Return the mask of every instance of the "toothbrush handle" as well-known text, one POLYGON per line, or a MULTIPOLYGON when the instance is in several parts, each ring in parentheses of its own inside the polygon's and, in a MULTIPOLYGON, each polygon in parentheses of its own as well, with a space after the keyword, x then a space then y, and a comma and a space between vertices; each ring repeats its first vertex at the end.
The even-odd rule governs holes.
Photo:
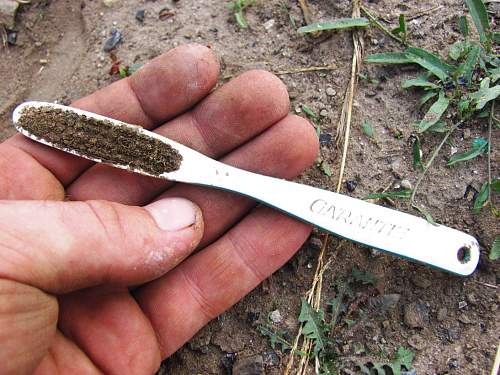
POLYGON ((401 257, 410 259, 461 275, 470 275, 476 267, 479 259, 479 245, 475 238, 457 230, 441 225, 433 225, 421 218, 344 195, 288 181, 260 175, 223 165, 219 174, 210 185, 245 195, 334 234, 354 241, 401 257))

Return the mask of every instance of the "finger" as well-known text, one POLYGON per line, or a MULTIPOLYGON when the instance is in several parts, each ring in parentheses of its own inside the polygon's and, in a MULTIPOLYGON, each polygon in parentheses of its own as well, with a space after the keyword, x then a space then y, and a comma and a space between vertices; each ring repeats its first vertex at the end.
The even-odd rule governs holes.
MULTIPOLYGON (((154 59, 132 76, 114 83, 90 95, 75 102, 73 106, 147 128, 153 128, 163 122, 185 111, 206 96, 217 82, 219 67, 218 61, 208 48, 197 45, 184 45, 154 59)), ((41 144, 31 141, 20 135, 16 135, 7 141, 7 143, 27 153, 56 176, 62 184, 67 185, 91 165, 89 161, 55 150, 41 144)), ((8 172, 12 174, 17 174, 21 171, 31 169, 34 164, 24 164, 20 162, 10 166, 8 172)))
MULTIPOLYGON (((211 157, 220 157, 261 133, 286 116, 289 109, 289 101, 286 89, 282 82, 273 75, 264 71, 250 71, 233 80, 212 94, 191 111, 158 128, 157 132, 197 150, 211 157)), ((117 201, 126 204, 144 204, 164 190, 169 184, 163 180, 155 179, 125 172, 103 165, 96 165, 85 173, 67 189, 71 199, 85 200, 92 199, 103 199, 117 201)))
MULTIPOLYGON (((312 164, 317 157, 318 147, 318 139, 314 129, 307 120, 297 116, 288 116, 263 134, 226 156, 222 161, 227 164, 253 172, 285 179, 292 179, 312 164)), ((178 184, 159 197, 183 197, 196 203, 202 210, 205 224, 204 235, 199 247, 203 247, 218 238, 251 209, 255 204, 254 200, 219 190, 184 184, 178 184)))
POLYGON ((59 326, 62 331, 85 352, 92 362, 106 374, 153 374, 159 368, 161 359, 158 342, 152 326, 126 288, 121 290, 100 288, 92 288, 67 295, 60 299, 61 307, 59 326))
POLYGON ((0 374, 31 374, 48 350, 56 331, 56 325, 58 313, 58 308, 56 299, 33 287, 14 281, 0 278, 0 374))
POLYGON ((200 209, 186 199, 174 198, 157 201, 143 208, 126 206, 104 201, 73 202, 23 201, 0 201, 0 278, 10 279, 34 286, 51 293, 65 293, 73 290, 101 284, 131 285, 141 283, 156 278, 176 265, 189 254, 198 243, 202 235, 203 226, 200 209))
POLYGON ((202 251, 192 256, 168 274, 138 290, 136 296, 140 305, 156 331, 163 357, 169 356, 187 341, 204 325, 230 307, 286 262, 299 248, 309 235, 311 227, 265 207, 260 207, 251 213, 223 237, 202 251))

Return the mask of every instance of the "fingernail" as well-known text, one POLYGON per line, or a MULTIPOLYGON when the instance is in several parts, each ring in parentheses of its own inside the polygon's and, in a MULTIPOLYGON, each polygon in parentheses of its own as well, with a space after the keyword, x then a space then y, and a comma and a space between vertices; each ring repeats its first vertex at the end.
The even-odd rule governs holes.
POLYGON ((146 206, 145 208, 151 215, 160 229, 168 231, 177 231, 192 226, 196 221, 196 213, 197 209, 195 205, 188 200, 181 198, 165 198, 152 203, 146 206))

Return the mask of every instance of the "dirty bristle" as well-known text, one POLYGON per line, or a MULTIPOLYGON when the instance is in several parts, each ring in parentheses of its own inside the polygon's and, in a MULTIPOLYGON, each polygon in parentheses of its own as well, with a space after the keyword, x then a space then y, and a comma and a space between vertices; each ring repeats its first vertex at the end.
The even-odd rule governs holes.
POLYGON ((138 169, 155 176, 168 172, 172 172, 179 169, 182 157, 176 149, 158 139, 150 137, 140 132, 138 128, 113 123, 110 121, 97 119, 55 108, 41 107, 29 107, 22 110, 17 125, 35 136, 52 144, 57 148, 64 150, 72 150, 84 157, 101 160, 107 163, 120 165, 132 169, 138 169))

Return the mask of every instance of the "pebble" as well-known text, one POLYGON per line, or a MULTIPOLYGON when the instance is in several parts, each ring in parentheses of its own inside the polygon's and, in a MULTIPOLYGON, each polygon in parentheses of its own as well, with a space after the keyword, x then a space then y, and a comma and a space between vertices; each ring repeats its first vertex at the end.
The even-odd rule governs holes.
POLYGON ((309 240, 309 244, 312 249, 319 250, 322 248, 323 244, 321 239, 317 237, 311 237, 309 240))
POLYGON ((121 0, 103 0, 104 5, 108 7, 110 7, 119 2, 121 0))
POLYGON ((295 108, 295 112, 298 114, 302 113, 302 110, 300 105, 297 105, 295 108))
POLYGON ((350 192, 354 192, 357 186, 357 182, 354 180, 349 180, 345 182, 346 186, 346 189, 350 192))
POLYGON ((7 32, 7 43, 12 46, 16 45, 17 43, 17 32, 9 30, 7 32))
POLYGON ((455 358, 451 358, 448 363, 448 367, 451 369, 458 369, 459 367, 459 363, 457 359, 455 358))
POLYGON ((275 19, 271 19, 267 21, 263 25, 266 30, 266 31, 270 31, 273 27, 275 24, 275 19))
MULTIPOLYGON (((411 190, 413 188, 411 182, 407 179, 403 179, 400 183, 401 187, 405 189, 409 189, 411 190)), ((430 286, 430 281, 429 284, 430 286)))
POLYGON ((458 308, 461 309, 465 308, 467 306, 467 302, 465 301, 460 301, 458 304, 458 308))
POLYGON ((320 112, 320 116, 325 117, 329 116, 328 115, 328 111, 326 109, 322 109, 320 112))
MULTIPOLYGON (((431 286, 432 283, 431 282, 429 279, 422 275, 417 273, 411 280, 414 285, 421 288, 425 289, 431 286)), ((401 185, 403 187, 404 187, 402 183, 401 185)))
POLYGON ((477 299, 475 295, 476 294, 470 293, 465 297, 467 297, 467 301, 472 304, 475 305, 477 304, 477 299))
POLYGON ((465 314, 461 314, 458 318, 459 321, 464 324, 471 324, 472 322, 469 317, 465 314))
POLYGON ((337 93, 336 90, 331 87, 328 87, 326 90, 326 94, 329 96, 336 96, 337 93))
POLYGON ((429 321, 429 310, 427 306, 423 303, 419 302, 412 302, 404 307, 404 320, 405 324, 412 328, 423 328, 429 321))
POLYGON ((235 361, 237 357, 237 353, 231 352, 227 353, 225 353, 221 360, 221 364, 223 368, 224 368, 227 375, 231 375, 233 371, 233 366, 235 361))
POLYGON ((403 371, 402 370, 401 375, 417 375, 416 369, 412 369, 408 371, 403 371))
POLYGON ((15 25, 15 18, 16 12, 20 4, 15 0, 0 0, 0 24, 4 24, 7 29, 13 29, 15 25))
POLYGON ((105 52, 109 52, 115 48, 120 42, 122 38, 122 33, 119 29, 115 28, 114 27, 111 31, 111 38, 107 39, 104 45, 103 49, 105 52))
POLYGON ((319 137, 319 141, 322 146, 326 146, 330 143, 332 139, 332 135, 328 133, 321 133, 319 137))
POLYGON ((426 340, 420 335, 418 334, 413 334, 408 340, 408 344, 415 349, 420 350, 422 350, 426 348, 427 344, 426 340))
POLYGON ((237 359, 233 367, 232 375, 260 375, 263 373, 264 365, 263 357, 260 355, 255 356, 242 359, 237 359))
POLYGON ((393 173, 396 178, 401 179, 404 174, 405 171, 400 160, 394 160, 390 165, 391 172, 393 173))
POLYGON ((275 367, 279 365, 280 363, 280 359, 278 355, 274 351, 270 351, 263 354, 263 361, 265 366, 271 367, 275 367))
POLYGON ((138 9, 135 15, 135 19, 141 23, 143 23, 145 18, 145 11, 144 9, 140 9, 139 11, 138 9))
POLYGON ((443 307, 439 309, 437 313, 437 320, 441 322, 445 320, 448 312, 446 307, 443 307))
POLYGON ((449 341, 454 341, 459 340, 460 336, 460 332, 459 327, 452 327, 447 330, 448 336, 449 341))
POLYGON ((279 310, 275 310, 271 312, 270 317, 271 321, 276 324, 278 324, 282 322, 283 320, 283 318, 279 310))
POLYGON ((471 136, 471 130, 469 128, 465 128, 463 132, 463 139, 465 140, 470 138, 471 136))

